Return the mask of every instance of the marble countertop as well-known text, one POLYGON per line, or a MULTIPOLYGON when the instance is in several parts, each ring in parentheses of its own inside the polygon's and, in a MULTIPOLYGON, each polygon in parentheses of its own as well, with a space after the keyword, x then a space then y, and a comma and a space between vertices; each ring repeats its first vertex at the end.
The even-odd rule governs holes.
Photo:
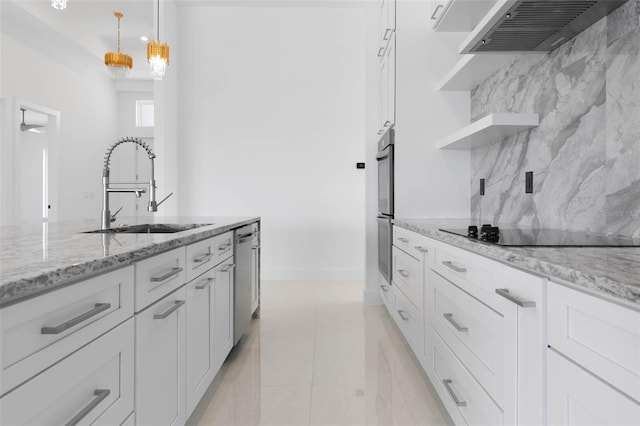
MULTIPOLYGON (((472 252, 522 270, 546 277, 553 281, 567 283, 598 296, 610 299, 640 311, 640 248, 612 248, 608 247, 596 248, 568 247, 505 247, 477 241, 440 231, 440 228, 466 228, 471 221, 467 219, 394 219, 395 225, 472 252)), ((498 224, 503 227, 509 226, 498 224)))
POLYGON ((171 234, 147 234, 101 233, 88 234, 83 232, 101 228, 99 220, 87 220, 51 223, 39 225, 12 226, 0 227, 0 306, 6 306, 79 280, 125 266, 131 263, 156 254, 228 231, 235 228, 258 221, 259 217, 154 217, 139 221, 128 217, 121 220, 129 225, 141 223, 206 224, 210 225, 171 234))

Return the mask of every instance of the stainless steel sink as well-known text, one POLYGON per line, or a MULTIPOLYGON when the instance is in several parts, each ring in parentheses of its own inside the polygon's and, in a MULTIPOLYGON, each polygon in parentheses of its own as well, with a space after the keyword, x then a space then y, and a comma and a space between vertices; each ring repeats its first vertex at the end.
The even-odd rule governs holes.
POLYGON ((120 226, 105 230, 97 230, 87 231, 83 233, 124 233, 137 234, 146 233, 150 234, 161 233, 175 233, 193 229, 200 227, 212 225, 214 224, 167 224, 153 223, 151 224, 144 224, 125 226, 120 226))

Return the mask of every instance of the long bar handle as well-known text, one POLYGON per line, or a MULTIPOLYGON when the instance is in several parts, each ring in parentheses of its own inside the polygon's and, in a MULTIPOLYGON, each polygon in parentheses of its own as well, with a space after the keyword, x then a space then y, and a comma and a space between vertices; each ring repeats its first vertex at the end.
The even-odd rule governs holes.
POLYGON ((236 267, 236 265, 234 264, 229 264, 231 265, 226 265, 225 267, 221 269, 221 272, 228 272, 236 267))
POLYGON ((168 272, 160 276, 151 277, 150 280, 152 282, 162 282, 172 277, 177 275, 184 270, 180 267, 175 267, 177 268, 173 268, 168 272))
POLYGON ((398 237, 398 240, 401 242, 405 243, 409 243, 409 239, 404 237, 398 237))
POLYGON ((423 253, 428 253, 429 251, 429 249, 425 247, 421 246, 414 246, 415 249, 423 253))
POLYGON ((457 396, 453 390, 451 386, 452 382, 453 381, 449 379, 445 379, 442 381, 447 391, 453 400, 456 405, 457 406, 462 407, 466 407, 467 405, 466 401, 460 400, 457 396))
POLYGON ((497 289, 496 288, 495 293, 518 305, 518 306, 527 308, 529 307, 533 307, 537 306, 535 301, 523 301, 516 297, 510 294, 508 289, 497 289))
POLYGON ((398 315, 403 319, 401 320, 408 321, 409 319, 409 317, 407 316, 405 311, 401 310, 397 310, 398 315))
POLYGON ((409 277, 409 273, 407 271, 403 270, 398 270, 398 272, 402 277, 407 278, 409 277))
POLYGON ((197 290, 202 290, 208 287, 211 283, 211 282, 215 281, 215 278, 210 277, 205 279, 204 279, 201 284, 196 285, 195 288, 197 290))
POLYGON ((111 303, 96 303, 94 308, 70 320, 60 324, 56 326, 46 326, 41 328, 41 334, 48 335, 55 335, 63 332, 97 315, 102 312, 107 310, 111 307, 111 303))
POLYGON ((438 11, 444 6, 442 4, 438 4, 431 17, 431 20, 435 20, 437 19, 437 15, 438 11))
POLYGON ((466 273, 467 271, 468 270, 464 267, 461 267, 457 266, 450 261, 443 261, 442 264, 452 270, 459 273, 466 273))
POLYGON ((185 301, 175 301, 173 305, 168 309, 164 312, 160 314, 154 314, 153 318, 155 319, 159 319, 161 320, 166 318, 186 303, 185 301))
POLYGON ((232 245, 229 241, 229 243, 223 245, 219 245, 218 248, 219 251, 223 251, 228 250, 231 246, 232 245))
POLYGON ((106 389, 96 389, 94 392, 95 398, 79 412, 70 420, 64 426, 75 426, 81 422, 89 413, 105 399, 110 395, 110 390, 106 389))
POLYGON ((382 285, 380 285, 380 286, 383 291, 383 292, 387 293, 389 291, 387 287, 388 286, 382 285))
POLYGON ((388 28, 385 31, 383 38, 383 40, 387 41, 388 39, 389 41, 388 34, 392 32, 392 29, 388 28))
POLYGON ((385 47, 380 47, 377 55, 379 57, 381 57, 385 49, 385 47))
POLYGON ((211 258, 213 256, 211 252, 209 252, 202 255, 203 256, 195 257, 193 258, 193 262, 197 263, 201 263, 208 262, 211 258))
POLYGON ((453 318, 453 314, 451 313, 444 313, 443 316, 449 323, 453 325, 456 330, 460 332, 468 332, 468 327, 461 326, 461 325, 456 322, 453 318))

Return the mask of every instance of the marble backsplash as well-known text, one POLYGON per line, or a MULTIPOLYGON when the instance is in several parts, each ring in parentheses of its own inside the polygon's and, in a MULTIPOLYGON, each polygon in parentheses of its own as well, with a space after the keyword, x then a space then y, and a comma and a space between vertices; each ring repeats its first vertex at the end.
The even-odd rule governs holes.
POLYGON ((523 55, 476 87, 471 94, 471 115, 473 121, 492 112, 511 112, 538 113, 541 119, 538 127, 472 151, 471 158, 472 191, 471 216, 484 223, 511 223, 529 226, 578 230, 640 237, 640 0, 631 0, 624 5, 551 53, 543 55, 523 55), (524 194, 525 171, 534 172, 534 194, 524 194), (479 178, 486 178, 485 196, 479 195, 479 178))

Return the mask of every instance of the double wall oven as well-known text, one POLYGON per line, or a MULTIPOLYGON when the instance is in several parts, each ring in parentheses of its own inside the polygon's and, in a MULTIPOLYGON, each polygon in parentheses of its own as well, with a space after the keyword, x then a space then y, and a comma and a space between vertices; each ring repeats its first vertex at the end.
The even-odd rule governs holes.
POLYGON ((391 284, 392 254, 391 255, 392 239, 392 221, 394 213, 394 130, 391 126, 383 135, 378 144, 378 152, 376 157, 378 168, 378 213, 377 217, 378 225, 378 263, 379 271, 389 285, 391 284))

